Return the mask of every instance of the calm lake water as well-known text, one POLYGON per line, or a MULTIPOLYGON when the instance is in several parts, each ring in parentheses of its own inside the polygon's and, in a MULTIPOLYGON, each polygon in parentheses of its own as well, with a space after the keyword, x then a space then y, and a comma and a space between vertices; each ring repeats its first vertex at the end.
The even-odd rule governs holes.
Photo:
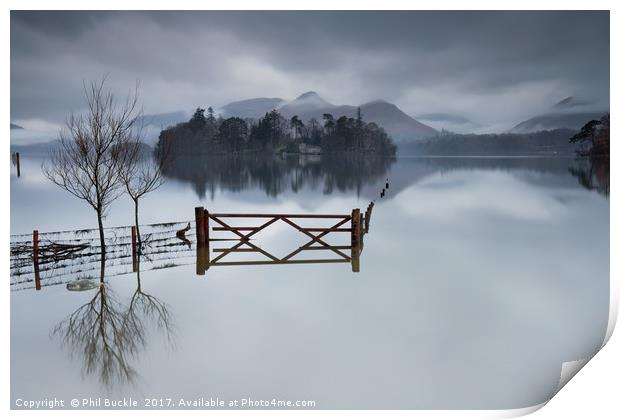
MULTIPOLYGON (((122 397, 145 398, 189 398, 315 400, 317 408, 502 409, 528 407, 550 399, 557 387, 563 362, 589 357, 599 349, 607 328, 609 304, 609 199, 592 187, 570 158, 398 158, 393 160, 292 158, 268 160, 258 157, 212 162, 196 157, 174 163, 166 184, 141 202, 142 223, 183 222, 169 227, 171 232, 193 219, 195 206, 203 206, 213 212, 272 213, 350 213, 353 208, 365 210, 371 199, 376 201, 360 261, 360 272, 352 272, 351 263, 229 266, 210 267, 204 275, 196 275, 195 247, 176 246, 163 253, 164 260, 143 258, 138 274, 124 269, 125 260, 110 255, 105 267, 105 285, 83 292, 68 291, 65 283, 80 276, 61 266, 41 273, 42 290, 34 290, 32 276, 11 272, 11 404, 17 399, 122 397), (378 197, 387 177, 391 183, 384 199, 378 197), (97 336, 99 330, 107 334, 93 345, 89 338, 97 336)), ((11 233, 28 239, 33 229, 45 232, 97 227, 93 210, 46 180, 40 172, 41 159, 22 156, 21 178, 11 174, 11 233)), ((309 239, 280 221, 252 239, 254 244, 276 256, 287 255, 309 239)), ((122 198, 111 207, 105 226, 132 225, 131 201, 122 198)), ((100 263, 95 258, 79 266, 85 277, 99 281, 100 263)), ((323 238, 332 245, 348 245, 349 233, 332 233, 323 238)), ((210 247, 229 247, 236 242, 221 241, 210 247)), ((121 242, 118 231, 110 229, 111 240, 121 242)), ((212 237, 231 237, 225 232, 212 232, 212 237)), ((147 233, 166 227, 144 227, 147 233)), ((241 252, 236 261, 249 258, 241 252)))

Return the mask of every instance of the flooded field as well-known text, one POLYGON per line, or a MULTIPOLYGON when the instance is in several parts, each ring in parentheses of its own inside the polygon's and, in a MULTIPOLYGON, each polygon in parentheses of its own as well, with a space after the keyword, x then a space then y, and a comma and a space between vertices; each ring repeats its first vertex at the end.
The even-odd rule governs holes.
MULTIPOLYGON (((489 409, 519 408, 537 404, 554 395, 563 362, 584 358, 597 351, 607 330, 609 298, 609 177, 564 158, 440 158, 342 159, 313 157, 206 159, 194 156, 177 162, 166 172, 167 182, 140 204, 146 246, 138 259, 132 257, 131 230, 133 207, 124 197, 114 203, 104 221, 110 248, 103 259, 99 253, 95 213, 85 205, 49 182, 41 173, 41 158, 22 156, 20 177, 11 174, 11 399, 20 398, 169 398, 272 399, 316 401, 316 408, 489 409), (278 219, 246 241, 212 220, 207 255, 197 246, 194 208, 200 206, 215 214, 349 215, 358 207, 364 214, 373 200, 372 220, 355 268, 351 256, 350 219, 330 233, 321 231, 339 221, 289 219, 323 237, 298 253, 313 237, 278 219), (37 229, 46 254, 41 256, 37 275, 32 260, 32 231, 37 229), (297 252, 291 259, 313 258, 319 262, 304 264, 270 264, 297 252), (62 244, 85 245, 68 251, 62 244), (191 225, 181 238, 176 233, 191 225)), ((235 226, 260 226, 271 218, 235 219, 235 226)))

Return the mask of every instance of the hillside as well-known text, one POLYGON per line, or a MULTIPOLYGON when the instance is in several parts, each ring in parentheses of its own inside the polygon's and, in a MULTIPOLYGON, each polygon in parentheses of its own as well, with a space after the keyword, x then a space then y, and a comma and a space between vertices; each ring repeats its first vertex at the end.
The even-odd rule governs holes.
POLYGON ((537 116, 524 121, 518 124, 510 130, 510 133, 529 133, 543 130, 562 129, 578 130, 586 123, 591 120, 600 118, 604 111, 600 111, 596 112, 585 112, 553 113, 537 116))
POLYGON ((609 111, 597 109, 602 108, 579 98, 568 96, 549 107, 547 112, 532 117, 515 125, 509 132, 512 133, 530 133, 543 130, 565 129, 578 130, 585 124, 591 120, 599 118, 609 111))
MULTIPOLYGON (((309 91, 288 102, 278 98, 257 98, 234 102, 222 107, 225 116, 238 116, 244 118, 256 118, 273 109, 277 109, 284 117, 290 118, 296 114, 302 121, 307 122, 313 118, 322 123, 323 114, 330 114, 336 118, 343 116, 352 117, 356 116, 358 106, 350 105, 335 105, 325 100, 315 92, 309 91)), ((438 131, 427 125, 423 124, 406 114, 395 105, 385 101, 379 100, 359 105, 365 122, 374 122, 385 129, 388 134, 396 141, 414 140, 436 135, 438 131)))
POLYGON ((218 110, 220 115, 225 118, 237 116, 244 118, 258 118, 264 116, 265 113, 277 108, 286 101, 280 98, 254 98, 252 99, 242 100, 229 103, 218 110))

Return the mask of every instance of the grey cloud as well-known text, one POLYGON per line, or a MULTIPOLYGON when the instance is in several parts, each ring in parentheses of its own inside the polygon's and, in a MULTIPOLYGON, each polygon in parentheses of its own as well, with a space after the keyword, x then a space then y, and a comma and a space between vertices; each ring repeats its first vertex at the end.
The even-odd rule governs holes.
POLYGON ((379 98, 394 102, 410 114, 453 112, 488 125, 511 124, 537 110, 543 111, 565 96, 574 95, 601 107, 609 107, 609 13, 585 11, 487 12, 320 11, 306 12, 11 12, 11 119, 33 118, 60 121, 68 111, 81 107, 80 81, 109 74, 113 86, 121 92, 140 79, 145 112, 160 112, 190 109, 197 105, 219 106, 234 100, 259 96, 291 98, 306 90, 316 90, 330 102, 356 104, 379 98))

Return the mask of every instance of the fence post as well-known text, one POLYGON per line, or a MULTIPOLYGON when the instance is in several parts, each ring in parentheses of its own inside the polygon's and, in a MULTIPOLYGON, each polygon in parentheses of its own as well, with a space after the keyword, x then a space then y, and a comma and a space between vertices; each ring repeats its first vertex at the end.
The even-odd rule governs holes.
POLYGON ((207 260, 208 258, 208 242, 205 237, 205 233, 208 233, 208 212, 202 207, 195 207, 196 240, 196 275, 204 275, 208 264, 207 260))
POLYGON ((136 226, 131 226, 131 242, 132 262, 132 266, 133 272, 136 272, 138 268, 137 259, 137 241, 136 226))
POLYGON ((352 272, 359 272, 360 239, 361 232, 360 219, 360 209, 353 209, 351 216, 351 254, 352 272))
POLYGON ((198 246, 205 244, 204 237, 203 221, 204 217, 204 207, 195 207, 195 213, 196 235, 196 241, 198 246))
POLYGON ((39 267, 38 255, 39 251, 38 242, 38 230, 33 230, 33 260, 35 279, 35 286, 36 290, 41 290, 40 274, 39 267))

